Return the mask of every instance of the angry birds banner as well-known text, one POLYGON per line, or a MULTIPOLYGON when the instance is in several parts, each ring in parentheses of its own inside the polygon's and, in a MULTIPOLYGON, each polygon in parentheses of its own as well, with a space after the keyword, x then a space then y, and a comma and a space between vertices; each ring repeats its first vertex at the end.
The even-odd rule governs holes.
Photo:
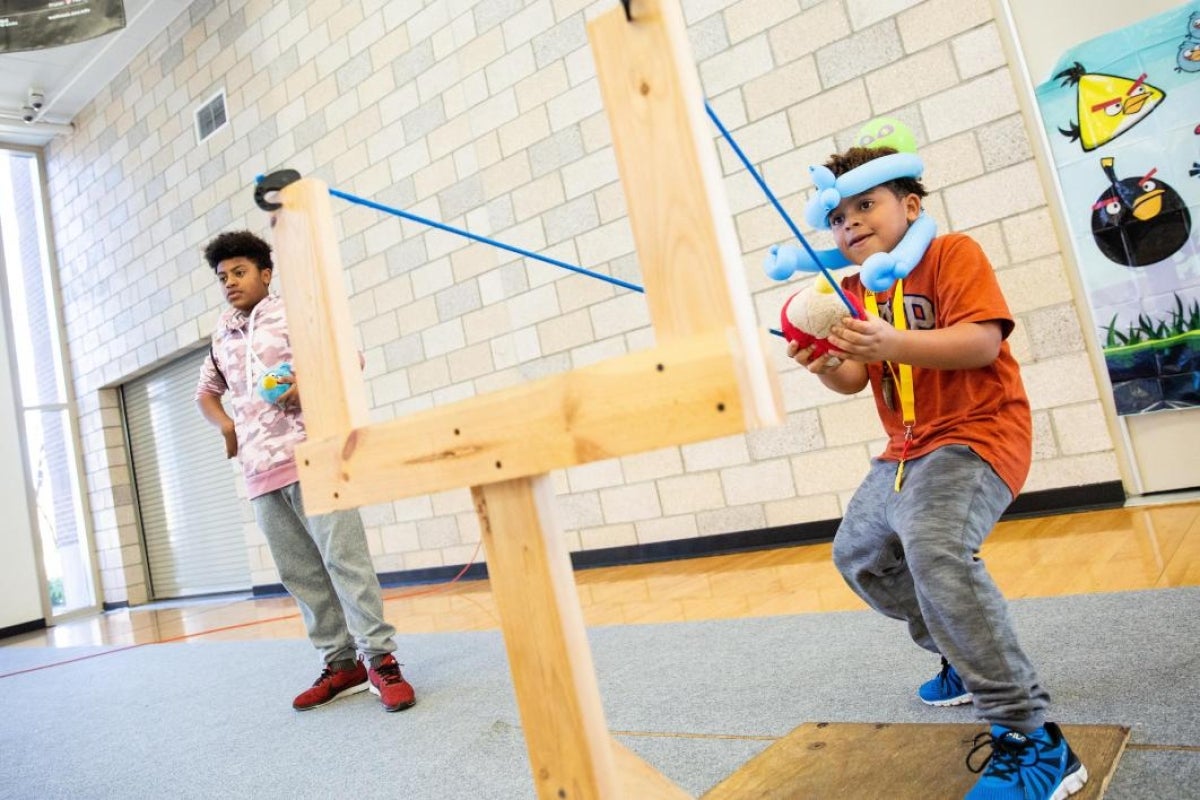
POLYGON ((1195 227, 1200 224, 1200 0, 1193 0, 1176 9, 1076 46, 1062 55, 1050 78, 1036 88, 1036 96, 1065 203, 1066 214, 1088 300, 1097 323, 1118 413, 1124 415, 1200 406, 1200 234, 1195 227))

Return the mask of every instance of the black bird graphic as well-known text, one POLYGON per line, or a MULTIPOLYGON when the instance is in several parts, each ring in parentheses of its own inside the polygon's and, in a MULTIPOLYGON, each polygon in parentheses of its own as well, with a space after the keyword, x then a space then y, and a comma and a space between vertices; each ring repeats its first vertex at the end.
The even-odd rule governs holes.
POLYGON ((1113 157, 1101 158, 1101 165, 1111 185, 1094 203, 1091 221, 1093 237, 1102 253, 1113 262, 1132 267, 1142 267, 1164 260, 1184 246, 1190 233, 1191 215, 1179 194, 1163 180, 1154 177, 1157 170, 1152 170, 1144 177, 1117 179, 1113 157))

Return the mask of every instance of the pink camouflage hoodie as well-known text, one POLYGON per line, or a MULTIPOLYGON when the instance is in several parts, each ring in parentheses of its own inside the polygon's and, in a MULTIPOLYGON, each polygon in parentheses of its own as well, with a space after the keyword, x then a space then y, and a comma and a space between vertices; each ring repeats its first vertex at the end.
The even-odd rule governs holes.
POLYGON ((300 408, 284 409, 263 399, 257 391, 258 382, 265 373, 292 359, 284 303, 279 296, 268 294, 248 314, 232 307, 222 313, 211 339, 212 351, 203 363, 195 397, 207 394, 219 397, 229 392, 238 445, 238 455, 251 499, 296 482, 298 477, 294 456, 295 446, 307 438, 300 408))

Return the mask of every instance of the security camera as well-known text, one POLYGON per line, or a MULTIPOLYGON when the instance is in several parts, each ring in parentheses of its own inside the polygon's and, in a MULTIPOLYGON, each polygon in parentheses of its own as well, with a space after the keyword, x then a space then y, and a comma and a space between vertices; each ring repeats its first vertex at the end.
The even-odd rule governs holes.
POLYGON ((29 105, 22 106, 22 118, 25 123, 32 123, 36 118, 36 112, 34 108, 29 105))
POLYGON ((35 110, 39 110, 43 107, 45 99, 43 91, 39 88, 33 87, 29 87, 28 94, 29 106, 35 110))

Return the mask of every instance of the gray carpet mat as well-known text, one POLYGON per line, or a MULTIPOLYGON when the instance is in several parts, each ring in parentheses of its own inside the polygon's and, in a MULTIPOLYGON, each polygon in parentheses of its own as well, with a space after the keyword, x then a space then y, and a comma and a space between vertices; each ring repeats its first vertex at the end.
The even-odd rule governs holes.
MULTIPOLYGON (((437 800, 505 800, 534 796, 501 635, 489 632, 400 636, 398 655, 418 693, 416 707, 387 715, 366 692, 302 714, 291 711, 290 698, 317 677, 318 660, 306 641, 192 642, 141 647, 0 679, 0 798, 409 798, 437 800)), ((608 725, 626 745, 693 794, 702 794, 771 742, 747 737, 782 736, 802 723, 815 721, 972 722, 971 708, 934 709, 917 702, 912 691, 938 668, 936 658, 909 643, 903 626, 868 611, 597 628, 589 632, 608 725)), ((1122 758, 1107 798, 1126 800, 1200 797, 1200 588, 1192 588, 1014 601, 1012 607, 1019 634, 1053 696, 1052 719, 1065 723, 1126 725, 1132 729, 1131 747, 1122 758)), ((0 674, 96 652, 99 648, 0 648, 0 674)))

